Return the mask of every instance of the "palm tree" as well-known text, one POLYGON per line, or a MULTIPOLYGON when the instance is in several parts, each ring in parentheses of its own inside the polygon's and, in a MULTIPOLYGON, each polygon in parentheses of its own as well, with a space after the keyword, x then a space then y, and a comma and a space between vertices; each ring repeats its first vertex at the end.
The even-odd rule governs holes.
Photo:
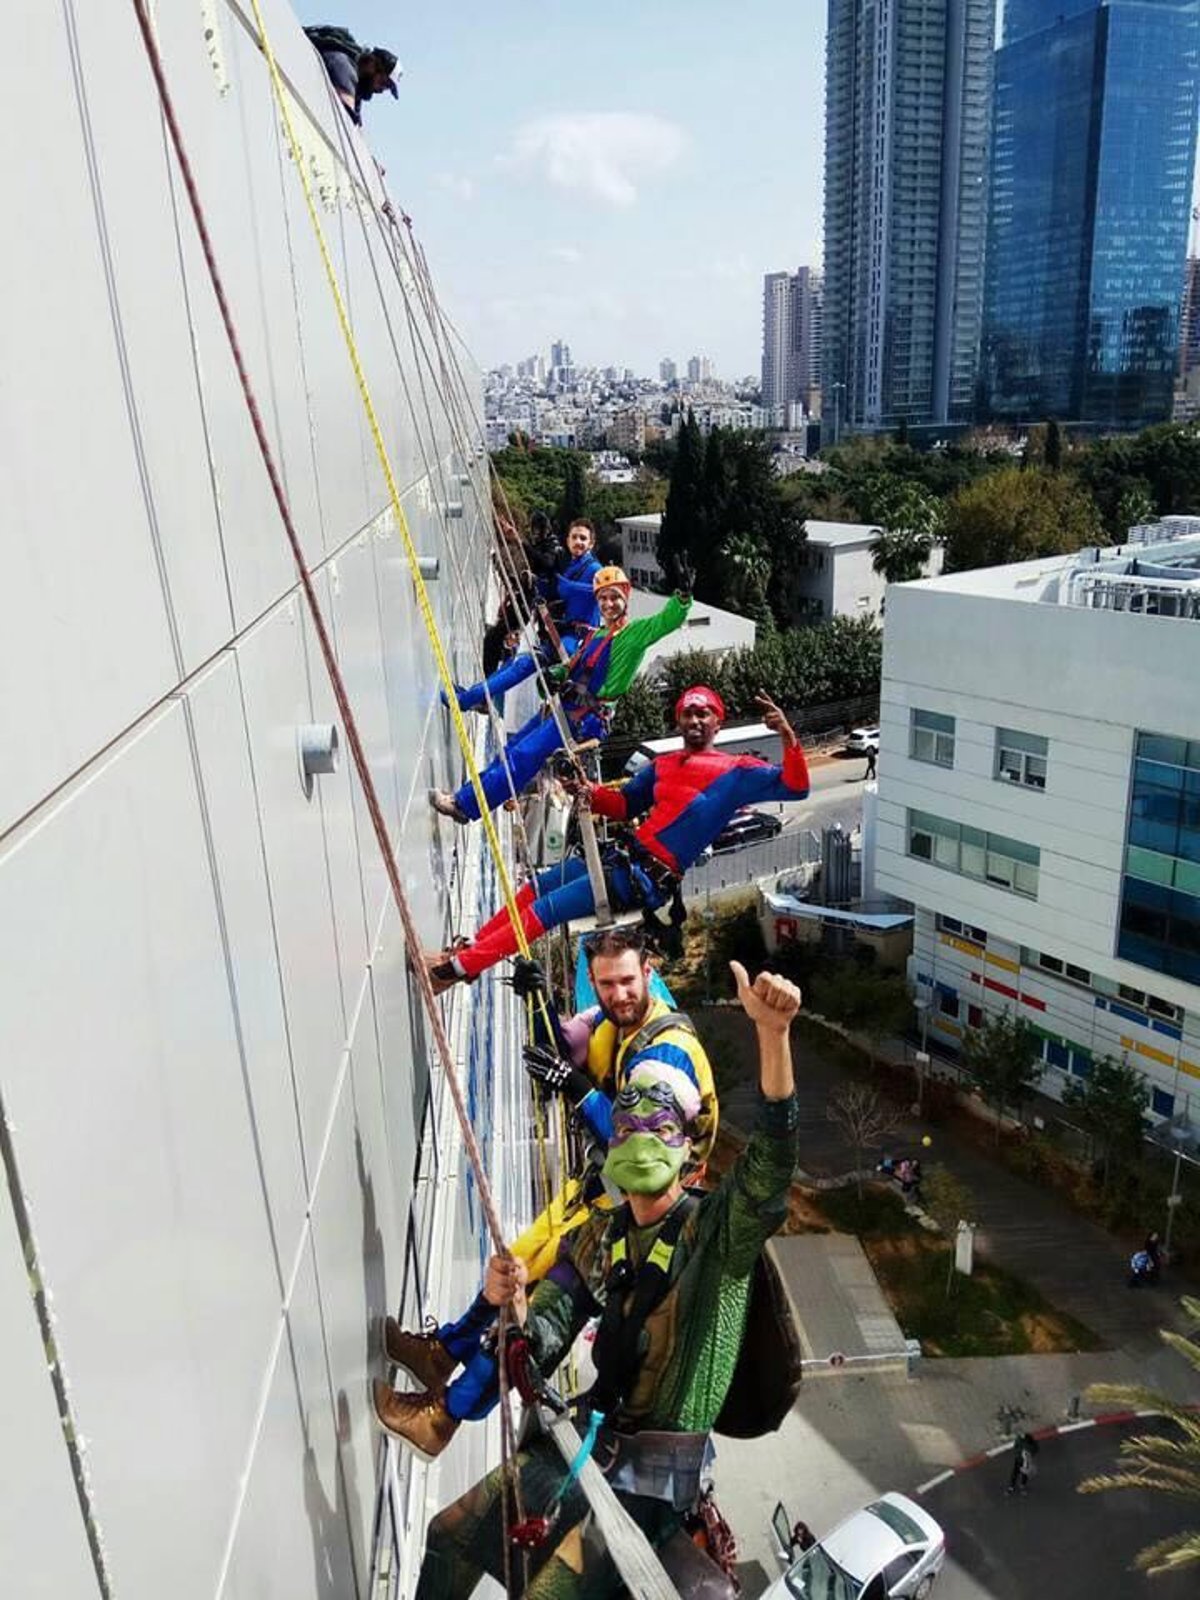
POLYGON ((917 580, 922 577, 933 546, 933 536, 908 528, 897 528, 892 530, 880 529, 871 544, 873 570, 890 584, 917 580))
MULTIPOLYGON (((1119 1469, 1112 1474, 1088 1479, 1079 1485, 1080 1492, 1089 1493, 1122 1488, 1148 1489, 1200 1504, 1200 1415, 1151 1390, 1135 1385, 1092 1385, 1085 1397, 1094 1404, 1155 1412, 1175 1424, 1175 1431, 1166 1435, 1150 1434, 1127 1438, 1120 1447, 1119 1469)), ((1200 1564, 1200 1527, 1178 1532, 1141 1550, 1136 1558, 1136 1566, 1152 1576, 1200 1564)), ((1162 1338, 1200 1372, 1200 1341, 1164 1329, 1162 1338)), ((1186 1315, 1200 1325, 1200 1299, 1185 1297, 1182 1302, 1186 1315)))

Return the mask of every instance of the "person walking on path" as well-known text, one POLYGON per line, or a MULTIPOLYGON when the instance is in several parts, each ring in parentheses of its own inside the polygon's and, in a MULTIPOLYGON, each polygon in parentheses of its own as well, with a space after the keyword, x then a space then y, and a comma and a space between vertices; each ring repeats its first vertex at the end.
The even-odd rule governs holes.
POLYGON ((866 753, 866 764, 863 782, 870 781, 876 778, 877 768, 877 750, 875 746, 869 746, 866 753))
POLYGON ((1030 1479, 1036 1472, 1035 1458, 1039 1448, 1035 1439, 1027 1432, 1023 1432, 1015 1439, 1013 1462, 1009 1484, 1006 1493, 1027 1493, 1030 1479))

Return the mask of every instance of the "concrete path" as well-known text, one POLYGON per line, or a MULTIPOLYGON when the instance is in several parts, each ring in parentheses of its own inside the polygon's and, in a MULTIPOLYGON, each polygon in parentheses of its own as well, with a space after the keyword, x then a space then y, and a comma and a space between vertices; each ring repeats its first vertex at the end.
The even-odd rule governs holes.
POLYGON ((839 1371, 869 1361, 875 1369, 885 1362, 901 1369, 906 1365, 906 1341, 858 1239, 846 1234, 783 1236, 769 1245, 779 1269, 806 1361, 826 1363, 831 1356, 840 1357, 839 1371))
MULTIPOLYGON (((920 1150, 926 1166, 942 1163, 967 1185, 974 1197, 980 1254, 1034 1286, 1050 1303, 1088 1326, 1106 1345, 1145 1354, 1159 1349, 1158 1329, 1185 1326, 1177 1300, 1188 1288, 1168 1281, 1156 1289, 1126 1289, 1128 1245, 1073 1211, 1056 1193, 1021 1178, 951 1126, 930 1127, 903 1117, 890 1144, 893 1153, 920 1150), (919 1143, 926 1132, 934 1141, 927 1151, 919 1143)), ((847 1078, 842 1069, 802 1036, 794 1040, 800 1121, 801 1169, 818 1176, 848 1172, 854 1165, 854 1154, 826 1114, 830 1093, 847 1078)), ((723 1097, 722 1116, 741 1129, 752 1125, 757 1089, 749 1080, 723 1097)), ((745 1028, 747 1063, 754 1060, 749 1025, 745 1028)), ((693 1013, 702 1033, 704 1011, 693 1013)))

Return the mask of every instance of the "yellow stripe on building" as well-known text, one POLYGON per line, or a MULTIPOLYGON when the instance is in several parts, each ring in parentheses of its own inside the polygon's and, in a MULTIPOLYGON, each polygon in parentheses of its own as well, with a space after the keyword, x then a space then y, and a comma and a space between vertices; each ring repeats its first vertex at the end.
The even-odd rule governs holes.
POLYGON ((1020 969, 1019 963, 987 951, 985 956, 986 962, 1014 974, 1019 973, 1020 969))
POLYGON ((984 955, 984 950, 982 946, 966 941, 945 933, 939 933, 939 942, 977 959, 984 955))

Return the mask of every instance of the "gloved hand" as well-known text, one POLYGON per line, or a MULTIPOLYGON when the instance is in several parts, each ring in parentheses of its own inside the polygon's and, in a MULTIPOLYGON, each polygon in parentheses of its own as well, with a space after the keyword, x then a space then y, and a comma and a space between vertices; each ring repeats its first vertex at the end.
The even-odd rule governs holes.
POLYGON ((549 1093, 561 1094, 571 1107, 578 1107, 595 1086, 589 1076, 553 1051, 538 1045, 529 1044, 524 1047, 523 1054, 525 1068, 530 1077, 537 1082, 549 1093))
POLYGON ((676 553, 670 559, 670 575, 674 590, 681 600, 691 599, 695 582, 695 572, 683 555, 676 553))
POLYGON ((533 998, 545 997, 548 992, 548 984, 546 974, 540 962, 533 958, 514 956, 513 961, 513 971, 509 981, 515 994, 522 1000, 533 998))

